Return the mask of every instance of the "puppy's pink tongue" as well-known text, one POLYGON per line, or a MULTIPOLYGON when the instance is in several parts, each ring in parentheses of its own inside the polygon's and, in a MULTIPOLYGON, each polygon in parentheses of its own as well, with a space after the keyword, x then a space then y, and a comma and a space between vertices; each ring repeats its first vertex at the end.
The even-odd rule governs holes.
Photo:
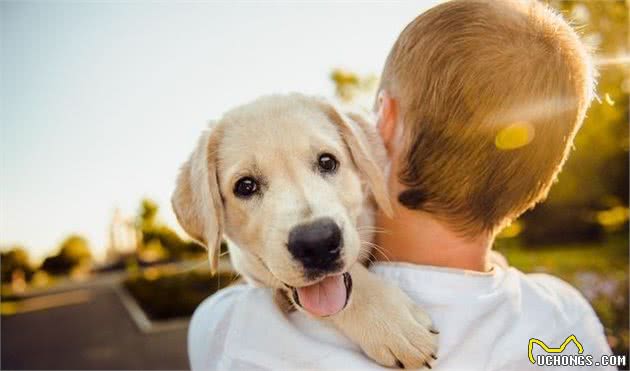
POLYGON ((337 275, 328 277, 321 281, 313 285, 297 288, 298 295, 301 306, 310 313, 316 316, 327 316, 335 314, 344 308, 347 296, 343 275, 337 275))

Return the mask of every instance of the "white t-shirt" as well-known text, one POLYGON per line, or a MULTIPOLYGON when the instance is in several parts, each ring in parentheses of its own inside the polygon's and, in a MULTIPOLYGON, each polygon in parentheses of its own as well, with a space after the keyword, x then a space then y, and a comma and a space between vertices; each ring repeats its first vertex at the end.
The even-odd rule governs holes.
MULTIPOLYGON (((600 356, 612 354, 606 341, 602 326, 592 308, 578 291, 560 279, 544 274, 525 274, 513 268, 494 267, 490 273, 484 273, 398 263, 376 263, 370 269, 377 275, 396 284, 429 313, 440 333, 439 337, 438 360, 432 363, 433 370, 589 370, 614 370, 614 367, 543 367, 531 364, 527 354, 530 338, 537 338, 551 348, 559 347, 570 335, 574 335, 583 347, 583 355, 593 355, 593 362, 600 361, 600 356)), ((270 289, 239 285, 222 290, 202 303, 196 311, 190 325, 188 339, 189 358, 192 370, 309 370, 382 369, 374 363, 361 353, 360 349, 327 323, 310 317, 297 311, 285 316, 275 305, 270 289)), ((578 354, 577 345, 571 341, 560 355, 578 354)), ((539 354, 548 354, 537 343, 532 348, 534 357, 539 354)))

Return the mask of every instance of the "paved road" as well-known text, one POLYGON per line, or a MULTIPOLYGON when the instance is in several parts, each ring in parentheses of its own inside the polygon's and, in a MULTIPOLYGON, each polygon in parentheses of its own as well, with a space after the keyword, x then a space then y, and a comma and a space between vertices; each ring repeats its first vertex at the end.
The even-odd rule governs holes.
POLYGON ((186 350, 186 328, 182 328, 163 332, 148 334, 140 332, 128 314, 111 286, 90 288, 88 301, 83 303, 24 313, 1 318, 1 369, 186 369, 188 365, 186 350))

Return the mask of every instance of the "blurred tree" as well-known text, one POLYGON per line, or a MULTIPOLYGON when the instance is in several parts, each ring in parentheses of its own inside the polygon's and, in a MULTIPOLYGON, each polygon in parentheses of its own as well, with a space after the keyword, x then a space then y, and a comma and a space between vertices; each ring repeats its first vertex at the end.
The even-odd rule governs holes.
POLYGON ((142 229, 152 227, 156 222, 157 214, 159 210, 157 203, 150 199, 144 198, 141 203, 139 214, 139 223, 142 229))
POLYGON ((59 248, 59 251, 56 255, 46 258, 42 264, 41 269, 52 275, 65 275, 71 273, 74 269, 89 270, 92 262, 92 255, 88 241, 83 237, 79 235, 71 235, 63 241, 59 248))
POLYGON ((34 272, 26 249, 20 246, 15 246, 0 254, 1 278, 2 283, 7 283, 11 282, 14 272, 20 270, 24 273, 24 277, 28 282, 30 280, 34 272))
POLYGON ((628 115, 630 84, 629 40, 628 29, 629 16, 627 4, 623 1, 555 1, 551 4, 560 9, 567 18, 572 19, 579 25, 584 39, 596 52, 598 68, 600 72, 597 89, 598 101, 594 101, 588 113, 584 124, 575 140, 575 149, 559 179, 559 183, 552 191, 549 198, 549 204, 590 204, 595 203, 605 208, 628 203, 628 115), (619 57, 625 57, 625 62, 619 57))
POLYGON ((375 74, 370 74, 363 76, 348 70, 337 68, 331 72, 330 77, 335 87, 335 93, 337 98, 344 103, 359 105, 366 109, 370 107, 374 99, 374 93, 378 83, 378 78, 375 74))
POLYGON ((575 148, 550 193, 547 201, 523 216, 526 240, 532 243, 574 241, 598 239, 603 235, 604 227, 611 229, 627 228, 627 213, 617 212, 621 217, 616 219, 617 226, 606 225, 598 216, 602 211, 628 207, 628 183, 629 115, 630 65, 628 61, 629 45, 628 25, 629 19, 628 4, 623 1, 550 1, 551 5, 560 10, 567 19, 571 19, 581 32, 583 40, 594 49, 600 75, 596 91, 598 96, 589 109, 586 120, 575 138, 575 148))
POLYGON ((205 249, 201 246, 192 241, 185 241, 180 238, 175 231, 159 221, 157 217, 159 210, 157 203, 149 199, 142 200, 139 210, 138 219, 139 227, 142 233, 142 240, 139 249, 140 257, 146 260, 158 260, 169 259, 179 260, 184 259, 189 256, 197 255, 205 253, 205 249))
POLYGON ((83 237, 78 235, 71 235, 62 243, 61 247, 60 254, 64 256, 68 259, 72 261, 80 262, 86 260, 91 260, 92 256, 89 244, 87 240, 83 237))

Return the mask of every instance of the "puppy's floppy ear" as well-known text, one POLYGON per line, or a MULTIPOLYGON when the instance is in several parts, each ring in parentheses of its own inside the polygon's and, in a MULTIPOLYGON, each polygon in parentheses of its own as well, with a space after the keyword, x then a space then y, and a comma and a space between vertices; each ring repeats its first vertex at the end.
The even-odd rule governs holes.
POLYGON ((217 151, 221 133, 220 127, 211 131, 207 130, 203 132, 195 149, 188 160, 181 168, 176 184, 176 188, 171 199, 173 209, 179 222, 183 228, 191 237, 207 247, 208 251, 211 271, 215 273, 218 266, 218 260, 223 231, 223 204, 219 190, 217 172, 217 151))
POLYGON ((376 202, 381 210, 389 217, 393 217, 393 211, 387 188, 387 184, 383 172, 386 160, 385 150, 373 124, 368 121, 368 119, 357 113, 352 113, 344 114, 332 103, 325 100, 320 100, 322 107, 329 118, 337 127, 351 155, 353 162, 367 182, 376 202))

